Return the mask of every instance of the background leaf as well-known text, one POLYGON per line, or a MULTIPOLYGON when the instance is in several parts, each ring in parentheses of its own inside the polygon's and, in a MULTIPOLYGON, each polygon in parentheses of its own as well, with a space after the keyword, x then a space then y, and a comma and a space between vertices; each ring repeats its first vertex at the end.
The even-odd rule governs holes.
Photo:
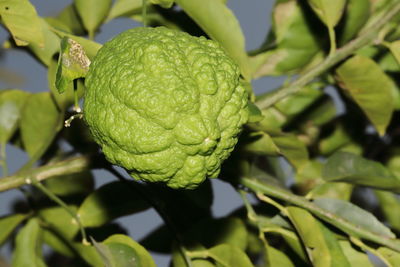
POLYGON ((21 112, 24 105, 30 93, 24 91, 15 89, 5 90, 0 91, 0 145, 5 145, 10 139, 14 133, 18 126, 19 121, 21 116, 21 112))
POLYGON ((28 154, 32 157, 38 153, 43 152, 50 145, 58 131, 60 130, 63 122, 61 115, 49 92, 43 92, 41 93, 32 94, 28 99, 22 111, 21 120, 20 124, 23 144, 28 154))
POLYGON ((318 198, 314 200, 315 205, 328 211, 347 221, 352 223, 360 228, 374 233, 379 235, 383 238, 395 239, 395 235, 391 231, 391 230, 378 220, 375 216, 368 212, 349 202, 337 199, 322 198, 318 198))
POLYGON ((86 227, 95 227, 103 225, 106 223, 111 221, 116 218, 126 215, 145 210, 149 207, 149 204, 144 201, 141 196, 136 194, 126 183, 120 182, 112 182, 101 187, 87 197, 83 202, 79 208, 78 214, 80 217, 82 224, 86 227))
POLYGON ((344 8, 346 4, 346 0, 337 0, 333 1, 329 0, 307 0, 314 11, 318 16, 326 25, 329 28, 333 28, 336 26, 343 14, 344 8))
POLYGON ((39 224, 38 219, 34 218, 29 220, 27 224, 21 229, 16 238, 16 247, 13 254, 12 259, 12 266, 25 267, 45 267, 46 265, 43 260, 41 253, 41 240, 40 236, 41 234, 41 230, 39 224))
POLYGON ((208 0, 199 1, 193 0, 176 0, 176 2, 200 27, 213 39, 219 42, 226 51, 239 66, 243 76, 248 80, 250 79, 250 68, 247 54, 246 54, 244 37, 240 26, 236 18, 230 9, 225 4, 220 1, 208 0))
POLYGON ((0 246, 5 242, 10 235, 15 229, 27 216, 26 214, 20 214, 16 213, 18 214, 14 214, 7 216, 5 216, 0 218, 0 230, 1 228, 0 235, 0 246))
POLYGON ((94 36, 96 30, 107 15, 112 3, 112 0, 75 0, 74 3, 79 15, 82 20, 83 24, 88 31, 90 37, 94 36))
POLYGON ((352 98, 364 112, 373 124, 380 135, 384 134, 392 116, 394 105, 392 93, 393 82, 388 77, 380 68, 379 65, 369 58, 357 55, 344 62, 336 71, 339 79, 339 84, 352 98))
POLYGON ((42 30, 42 25, 35 8, 28 0, 2 0, 0 3, 0 15, 2 20, 5 25, 10 31, 14 39, 15 43, 19 46, 25 46, 31 43, 35 44, 42 47, 44 46, 44 38, 42 30))
POLYGON ((367 186, 396 192, 400 192, 400 179, 396 178, 392 173, 381 164, 372 160, 368 160, 360 156, 351 153, 343 152, 337 152, 327 160, 323 168, 322 177, 327 181, 345 182, 353 184, 367 186))
POLYGON ((309 257, 314 266, 318 267, 331 266, 351 266, 344 254, 336 238, 333 233, 307 211, 303 209, 295 207, 288 207, 287 210, 289 214, 289 217, 295 226, 304 244, 309 255, 309 257))

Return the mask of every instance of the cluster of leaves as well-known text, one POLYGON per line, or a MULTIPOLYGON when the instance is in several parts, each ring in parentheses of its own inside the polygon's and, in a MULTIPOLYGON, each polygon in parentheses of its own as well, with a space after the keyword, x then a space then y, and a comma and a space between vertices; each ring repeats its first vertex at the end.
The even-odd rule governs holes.
POLYGON ((26 197, 13 214, 0 217, 0 244, 14 239, 13 266, 44 266, 54 264, 58 266, 156 266, 148 251, 172 254, 171 266, 372 266, 367 253, 374 254, 388 266, 400 266, 400 241, 396 236, 400 231, 400 154, 399 144, 400 74, 400 3, 396 0, 276 0, 271 17, 273 26, 263 45, 255 51, 245 52, 245 40, 239 23, 224 1, 210 0, 153 0, 148 2, 140 0, 76 0, 54 17, 40 17, 29 0, 2 0, 0 4, 1 23, 9 30, 11 37, 4 45, 10 49, 24 49, 48 68, 49 92, 33 93, 15 89, 0 90, 0 140, 2 169, 5 177, 0 180, 0 192, 19 187, 26 197), (89 62, 101 46, 92 40, 103 24, 122 16, 154 26, 161 25, 199 35, 205 35, 219 42, 240 67, 244 82, 249 85, 251 117, 232 156, 226 161, 221 177, 235 188, 243 200, 244 206, 224 218, 213 218, 211 208, 213 200, 212 189, 209 181, 192 191, 176 191, 157 185, 148 185, 126 180, 105 161, 80 120, 74 120, 70 128, 63 127, 65 120, 80 110, 77 104, 84 91, 83 78, 89 62), (154 207, 166 223, 139 242, 132 240, 114 219, 154 207), (250 82, 253 78, 285 74, 289 80, 276 91, 258 96, 253 93, 250 82), (16 174, 7 176, 5 144, 11 144, 21 148, 31 157, 16 174), (91 171, 95 168, 104 168, 120 179, 96 189, 91 171), (53 249, 46 259, 42 254, 43 243, 53 249), (68 142, 73 149, 65 152, 60 141, 68 142), (77 44, 86 52, 75 58, 77 44), (246 197, 252 193, 258 201, 250 203, 246 197))

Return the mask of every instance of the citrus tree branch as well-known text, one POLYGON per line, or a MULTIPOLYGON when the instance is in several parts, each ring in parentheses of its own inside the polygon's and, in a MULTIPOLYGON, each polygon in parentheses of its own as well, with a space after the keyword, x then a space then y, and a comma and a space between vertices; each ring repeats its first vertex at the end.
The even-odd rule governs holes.
POLYGON ((243 177, 239 179, 239 183, 258 194, 263 194, 284 201, 288 203, 305 209, 312 213, 315 216, 326 222, 335 226, 351 236, 355 236, 359 238, 371 241, 377 244, 383 245, 396 251, 400 252, 400 240, 396 239, 391 239, 369 231, 365 229, 361 228, 357 225, 342 218, 333 213, 322 208, 316 205, 312 202, 303 197, 294 194, 286 190, 265 182, 258 178, 243 177))
POLYGON ((389 21, 393 19, 400 11, 400 2, 397 2, 383 15, 381 19, 363 31, 361 35, 329 56, 319 64, 302 75, 292 82, 272 93, 256 101, 256 104, 261 110, 269 107, 285 97, 301 90, 306 85, 320 75, 324 73, 338 63, 354 53, 354 52, 363 47, 374 42, 378 35, 381 29, 385 27, 389 21))
POLYGON ((39 182, 50 178, 59 176, 72 174, 79 173, 90 168, 90 164, 91 162, 89 156, 78 156, 54 163, 46 165, 33 169, 27 170, 17 174, 5 177, 0 179, 0 192, 16 188, 29 183, 30 179, 35 179, 39 182))

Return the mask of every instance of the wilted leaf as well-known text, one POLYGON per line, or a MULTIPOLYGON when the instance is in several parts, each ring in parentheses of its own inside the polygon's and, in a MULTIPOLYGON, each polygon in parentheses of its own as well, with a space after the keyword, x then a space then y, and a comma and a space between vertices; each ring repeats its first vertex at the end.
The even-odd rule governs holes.
POLYGON ((198 0, 176 0, 176 2, 200 27, 213 39, 219 42, 225 49, 232 58, 239 66, 244 77, 248 80, 250 80, 250 67, 247 54, 245 48, 245 40, 239 23, 233 13, 225 4, 220 1, 210 0, 196 1, 198 0))
POLYGON ((327 181, 345 182, 353 184, 372 187, 396 192, 400 192, 400 179, 397 178, 392 174, 381 164, 372 160, 368 160, 360 156, 351 153, 343 152, 337 152, 328 159, 323 169, 322 177, 327 181))
POLYGON ((34 6, 27 0, 2 0, 0 3, 0 15, 2 20, 5 25, 10 31, 14 39, 15 43, 19 46, 25 46, 31 43, 33 43, 39 46, 44 46, 44 39, 40 19, 37 14, 34 6))
POLYGON ((78 214, 80 217, 82 224, 86 227, 98 227, 119 217, 137 212, 143 211, 149 207, 148 203, 144 202, 140 195, 136 194, 126 183, 120 182, 112 182, 101 187, 87 197, 83 202, 79 208, 78 214))
POLYGON ((336 70, 338 75, 340 85, 352 98, 361 108, 375 127, 380 135, 384 135, 387 127, 391 119, 394 108, 394 103, 392 93, 393 87, 394 85, 391 79, 380 69, 379 65, 369 58, 357 55, 349 59, 336 70))
POLYGON ((61 40, 61 46, 55 83, 59 93, 63 93, 67 88, 72 81, 78 78, 85 77, 89 69, 90 61, 81 45, 75 41, 66 37, 61 40))
POLYGON ((39 153, 43 153, 51 143, 53 139, 62 126, 62 118, 49 92, 39 93, 33 94, 28 98, 22 111, 21 120, 20 124, 23 144, 27 152, 31 157, 39 153))

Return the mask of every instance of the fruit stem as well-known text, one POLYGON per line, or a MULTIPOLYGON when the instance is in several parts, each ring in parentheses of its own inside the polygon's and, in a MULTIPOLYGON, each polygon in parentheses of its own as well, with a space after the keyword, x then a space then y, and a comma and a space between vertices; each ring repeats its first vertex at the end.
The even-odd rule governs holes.
POLYGON ((143 26, 146 27, 147 25, 147 18, 146 20, 147 12, 147 0, 142 0, 142 14, 143 26))

